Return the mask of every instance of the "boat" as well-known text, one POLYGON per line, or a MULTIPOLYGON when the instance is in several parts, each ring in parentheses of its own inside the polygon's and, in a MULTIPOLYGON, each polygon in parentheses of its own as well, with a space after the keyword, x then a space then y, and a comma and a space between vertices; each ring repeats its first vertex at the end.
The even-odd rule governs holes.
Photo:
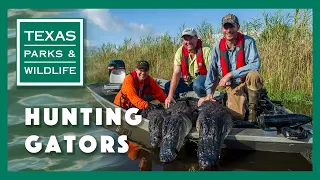
MULTIPOLYGON (((255 127, 256 128, 248 127, 234 127, 230 133, 226 138, 224 142, 223 148, 249 150, 276 152, 297 153, 304 155, 304 157, 309 156, 312 151, 313 137, 312 125, 308 123, 298 126, 307 136, 303 138, 295 138, 286 137, 284 133, 280 133, 278 128, 269 127, 264 129, 255 127)), ((113 63, 109 62, 109 82, 100 82, 87 84, 86 87, 100 105, 104 108, 120 108, 116 105, 112 103, 121 86, 121 82, 125 76, 124 64, 120 67, 115 68, 117 63, 113 63)), ((119 126, 106 127, 121 135, 127 135, 128 139, 141 145, 146 149, 151 148, 149 140, 149 132, 148 128, 149 120, 145 118, 142 118, 142 122, 137 126, 131 126, 126 123, 124 119, 122 124, 119 126)), ((196 143, 199 138, 199 134, 194 126, 186 138, 188 142, 196 143)), ((276 105, 271 108, 280 108, 280 110, 287 114, 292 114, 294 113, 281 105, 276 105)), ((164 84, 168 81, 163 79, 156 79, 160 87, 164 88, 164 84)), ((183 97, 196 97, 194 92, 183 93, 183 97)), ((223 96, 223 93, 217 91, 214 96, 219 97, 223 96)), ((124 115, 127 111, 121 107, 121 112, 124 118, 124 115)), ((276 103, 278 102, 266 99, 267 103, 276 103)), ((147 97, 147 101, 152 101, 153 97, 147 97)))

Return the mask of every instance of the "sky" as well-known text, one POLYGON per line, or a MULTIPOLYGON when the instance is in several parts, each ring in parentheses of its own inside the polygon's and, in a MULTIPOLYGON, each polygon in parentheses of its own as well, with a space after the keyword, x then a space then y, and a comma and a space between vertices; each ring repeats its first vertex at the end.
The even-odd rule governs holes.
MULTIPOLYGON (((215 27, 219 27, 223 16, 229 13, 233 13, 238 17, 240 22, 246 21, 255 18, 261 18, 263 12, 270 13, 274 13, 278 10, 265 10, 261 9, 251 10, 252 9, 247 10, 225 9, 221 10, 217 9, 153 9, 150 10, 146 9, 130 9, 122 10, 113 9, 109 10, 87 10, 81 11, 80 16, 84 15, 87 22, 87 38, 91 44, 95 45, 107 42, 118 44, 121 44, 125 38, 139 39, 140 36, 145 36, 149 34, 154 35, 160 35, 167 32, 171 35, 177 35, 180 26, 184 24, 188 27, 195 27, 205 20, 215 27)), ((290 10, 283 10, 283 12, 290 12, 290 10)), ((295 10, 291 10, 292 13, 295 10)))
MULTIPOLYGON (((276 13, 280 9, 86 9, 70 10, 48 9, 41 9, 37 10, 29 9, 10 9, 8 12, 8 37, 9 45, 8 53, 15 54, 16 18, 84 18, 85 22, 85 45, 98 47, 104 43, 121 44, 122 44, 125 38, 130 38, 135 41, 146 35, 161 35, 167 33, 172 36, 176 36, 182 23, 187 27, 191 27, 196 28, 201 22, 205 21, 213 25, 214 29, 220 26, 222 17, 229 13, 235 14, 238 17, 240 24, 244 21, 249 21, 253 19, 262 18, 262 14, 265 13, 271 14, 276 13)), ((284 13, 289 12, 293 14, 294 9, 282 9, 281 12, 284 13)), ((13 56, 12 60, 16 58, 13 56)))

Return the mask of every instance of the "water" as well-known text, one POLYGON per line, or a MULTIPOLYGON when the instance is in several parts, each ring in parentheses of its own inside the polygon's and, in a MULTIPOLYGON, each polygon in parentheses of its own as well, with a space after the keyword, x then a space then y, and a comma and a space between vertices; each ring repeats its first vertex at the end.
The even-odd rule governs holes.
MULTIPOLYGON (((101 135, 108 135, 117 138, 117 134, 94 125, 88 126, 79 125, 77 126, 63 126, 59 125, 51 127, 45 125, 37 126, 25 126, 24 108, 29 107, 92 107, 94 102, 89 93, 80 88, 63 89, 57 88, 18 88, 12 87, 8 93, 8 171, 15 171, 31 170, 42 171, 90 171, 103 168, 114 169, 122 169, 122 165, 132 163, 125 154, 101 154, 98 150, 91 154, 86 154, 81 151, 80 150, 76 140, 74 147, 74 153, 70 154, 66 154, 66 142, 62 140, 64 135, 75 135, 78 139, 85 135, 90 135, 100 140, 101 135), (36 154, 32 154, 27 151, 24 144, 26 138, 31 135, 37 135, 41 137, 41 142, 43 142, 43 150, 36 154), (57 136, 62 152, 61 154, 57 154, 53 153, 45 155, 44 150, 51 135, 57 136)), ((80 116, 79 122, 83 119, 80 116)))

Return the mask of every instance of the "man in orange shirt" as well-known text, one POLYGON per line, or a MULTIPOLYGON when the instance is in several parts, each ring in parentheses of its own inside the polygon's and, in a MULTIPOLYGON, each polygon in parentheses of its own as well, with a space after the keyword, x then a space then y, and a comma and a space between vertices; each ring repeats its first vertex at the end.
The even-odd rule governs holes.
POLYGON ((161 88, 153 78, 149 74, 149 70, 150 64, 146 61, 140 61, 137 66, 135 70, 126 76, 123 82, 121 89, 114 99, 114 104, 123 108, 128 109, 132 107, 135 107, 141 110, 145 110, 146 109, 151 110, 157 107, 144 99, 148 94, 152 95, 156 99, 162 103, 164 103, 167 96, 161 88))

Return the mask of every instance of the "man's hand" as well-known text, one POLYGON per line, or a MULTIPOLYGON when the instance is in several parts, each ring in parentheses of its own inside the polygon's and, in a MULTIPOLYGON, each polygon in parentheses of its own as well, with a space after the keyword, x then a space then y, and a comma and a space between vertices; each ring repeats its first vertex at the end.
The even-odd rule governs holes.
POLYGON ((213 97, 213 96, 211 93, 209 94, 205 97, 200 98, 198 102, 198 107, 199 107, 204 103, 202 102, 209 101, 216 101, 213 97))
POLYGON ((232 79, 230 78, 233 78, 232 72, 231 74, 230 72, 224 76, 220 81, 219 83, 219 87, 224 88, 226 87, 227 83, 228 82, 232 79))
POLYGON ((169 108, 171 102, 176 103, 176 102, 173 97, 168 96, 165 101, 165 107, 166 109, 169 108))
POLYGON ((205 100, 206 102, 206 97, 201 97, 203 98, 200 98, 197 105, 198 105, 199 108, 203 103, 205 100))

